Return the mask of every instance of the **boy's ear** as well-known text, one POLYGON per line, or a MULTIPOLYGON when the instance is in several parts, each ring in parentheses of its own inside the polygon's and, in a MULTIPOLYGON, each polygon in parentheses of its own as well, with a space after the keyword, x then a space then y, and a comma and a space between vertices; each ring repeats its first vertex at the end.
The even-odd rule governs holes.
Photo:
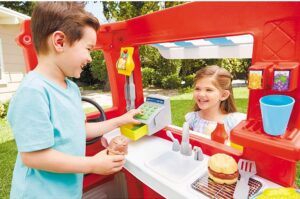
POLYGON ((55 50, 55 51, 59 52, 63 52, 64 51, 64 47, 66 43, 66 35, 61 31, 55 31, 52 35, 52 43, 55 50))
POLYGON ((227 99, 230 95, 230 91, 228 90, 224 90, 223 92, 220 100, 223 101, 227 99))

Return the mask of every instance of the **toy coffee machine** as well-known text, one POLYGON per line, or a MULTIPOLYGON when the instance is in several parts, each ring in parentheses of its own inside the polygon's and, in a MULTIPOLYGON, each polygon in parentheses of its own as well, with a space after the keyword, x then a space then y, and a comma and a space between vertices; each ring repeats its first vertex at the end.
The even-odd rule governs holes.
MULTIPOLYGON (((256 62, 249 68, 248 81, 248 87, 250 91, 247 120, 240 123, 233 131, 231 135, 231 141, 244 146, 244 157, 248 157, 256 162, 258 171, 262 176, 286 186, 292 186, 296 175, 296 165, 300 158, 300 125, 299 102, 300 98, 299 75, 299 62, 281 61, 276 61, 272 62, 256 62), (264 131, 263 124, 264 126, 261 112, 260 99, 265 96, 288 96, 294 98, 295 102, 286 130, 281 135, 275 136, 264 131)), ((279 112, 271 117, 277 118, 277 121, 282 120, 282 113, 279 112)), ((285 52, 291 56, 295 52, 292 50, 285 52)), ((276 126, 278 124, 275 123, 270 125, 276 126)), ((282 53, 280 56, 284 56, 282 53)))

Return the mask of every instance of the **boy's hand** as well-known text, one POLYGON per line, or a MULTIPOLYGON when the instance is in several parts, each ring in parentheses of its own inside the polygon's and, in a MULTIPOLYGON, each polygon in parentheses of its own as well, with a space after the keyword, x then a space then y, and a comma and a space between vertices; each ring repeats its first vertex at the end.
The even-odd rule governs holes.
POLYGON ((100 139, 101 143, 103 147, 107 148, 109 144, 108 143, 107 139, 102 136, 100 139))
POLYGON ((125 156, 123 155, 108 155, 107 153, 107 149, 103 150, 92 157, 91 158, 91 173, 93 173, 103 175, 107 175, 120 171, 123 167, 125 163, 125 156))
POLYGON ((139 109, 133 109, 131 110, 119 117, 120 123, 120 125, 127 124, 127 123, 140 124, 141 122, 135 119, 134 116, 138 114, 143 114, 143 112, 139 109))

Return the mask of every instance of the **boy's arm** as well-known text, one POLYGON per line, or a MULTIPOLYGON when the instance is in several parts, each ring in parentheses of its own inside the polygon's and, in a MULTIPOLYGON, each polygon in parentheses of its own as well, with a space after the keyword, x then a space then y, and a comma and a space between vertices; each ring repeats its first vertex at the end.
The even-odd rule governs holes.
POLYGON ((86 132, 87 138, 92 138, 96 137, 101 136, 107 132, 108 132, 122 125, 124 125, 119 117, 112 119, 100 122, 92 123, 88 123, 88 121, 85 125, 86 129, 86 132))
POLYGON ((100 136, 120 126, 129 123, 133 123, 137 124, 141 123, 137 120, 133 118, 136 114, 140 114, 141 112, 140 110, 136 109, 132 109, 123 115, 112 119, 101 122, 93 123, 86 123, 86 130, 87 138, 91 138, 100 136))
POLYGON ((58 173, 95 173, 105 175, 113 173, 121 170, 125 162, 124 156, 120 155, 116 155, 112 156, 107 154, 107 150, 104 150, 94 156, 90 157, 86 157, 74 156, 66 154, 50 148, 46 149, 32 152, 20 152, 23 164, 30 168, 48 171, 58 173))

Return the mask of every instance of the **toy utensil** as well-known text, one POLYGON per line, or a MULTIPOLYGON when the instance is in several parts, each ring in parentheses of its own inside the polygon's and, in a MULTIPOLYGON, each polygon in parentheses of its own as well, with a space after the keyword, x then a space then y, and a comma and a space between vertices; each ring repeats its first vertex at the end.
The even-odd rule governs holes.
POLYGON ((238 181, 235 188, 234 195, 233 194, 234 199, 246 199, 248 198, 249 190, 249 186, 248 184, 249 178, 256 174, 256 166, 254 161, 244 160, 245 159, 240 159, 238 163, 238 169, 240 176, 240 180, 238 180, 238 181))

